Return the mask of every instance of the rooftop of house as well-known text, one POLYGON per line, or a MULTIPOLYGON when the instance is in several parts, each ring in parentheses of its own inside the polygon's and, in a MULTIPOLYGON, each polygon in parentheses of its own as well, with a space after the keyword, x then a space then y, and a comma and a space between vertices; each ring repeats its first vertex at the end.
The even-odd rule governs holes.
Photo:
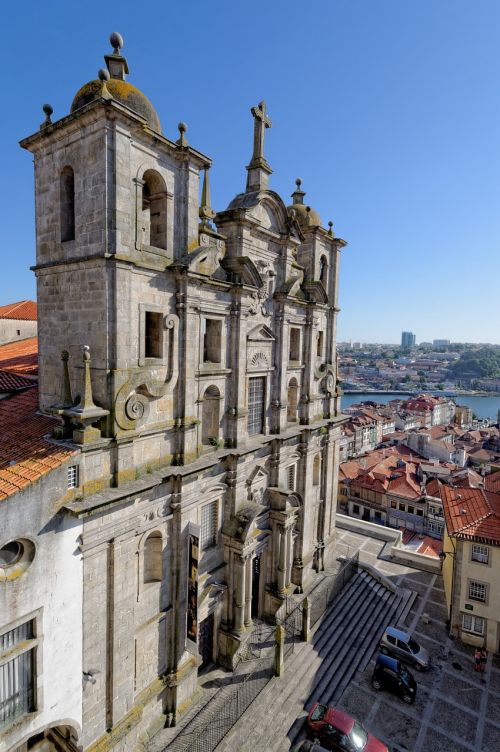
POLYGON ((9 319, 20 320, 37 321, 37 303, 29 300, 24 300, 18 302, 2 306, 0 306, 0 319, 9 319))
POLYGON ((22 375, 36 375, 38 372, 38 337, 34 337, 0 346, 0 370, 15 373, 22 375))
POLYGON ((36 386, 36 380, 31 379, 19 374, 8 371, 0 370, 0 394, 8 393, 36 386))
POLYGON ((440 490, 448 534, 462 540, 467 540, 496 545, 500 545, 500 495, 480 488, 455 488, 443 485, 440 490))
POLYGON ((388 493, 414 499, 421 495, 421 485, 416 472, 418 464, 421 458, 405 446, 400 445, 372 452, 365 456, 342 463, 339 470, 339 481, 355 481, 355 485, 382 493, 388 493))
POLYGON ((0 443, 0 502, 32 484, 67 460, 78 452, 72 448, 50 440, 51 430, 60 423, 55 419, 38 413, 38 388, 35 387, 0 400, 0 424, 2 428, 2 439, 0 443))
POLYGON ((500 472, 499 471, 489 474, 484 477, 484 486, 486 490, 492 492, 500 494, 500 472))

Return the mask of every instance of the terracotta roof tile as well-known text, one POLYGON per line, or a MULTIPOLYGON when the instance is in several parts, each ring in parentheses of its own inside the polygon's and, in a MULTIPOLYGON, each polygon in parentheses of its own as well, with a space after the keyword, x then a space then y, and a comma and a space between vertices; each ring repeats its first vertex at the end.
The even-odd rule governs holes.
POLYGON ((484 479, 485 489, 491 492, 500 493, 500 472, 497 472, 486 475, 484 479))
POLYGON ((48 440, 48 436, 54 427, 60 423, 55 419, 38 413, 38 390, 36 387, 0 400, 0 430, 2 437, 0 444, 0 501, 19 491, 60 465, 78 452, 74 448, 48 440))
POLYGON ((477 488, 453 488, 443 485, 440 490, 448 533, 462 539, 475 540, 500 545, 500 495, 477 488))
POLYGON ((31 387, 36 386, 36 382, 21 375, 7 371, 0 370, 0 393, 11 392, 31 387))
POLYGON ((36 336, 22 341, 0 345, 0 370, 21 374, 38 374, 38 340, 36 336))
POLYGON ((29 300, 24 300, 19 302, 2 306, 0 306, 0 318, 7 319, 37 321, 37 303, 29 300))

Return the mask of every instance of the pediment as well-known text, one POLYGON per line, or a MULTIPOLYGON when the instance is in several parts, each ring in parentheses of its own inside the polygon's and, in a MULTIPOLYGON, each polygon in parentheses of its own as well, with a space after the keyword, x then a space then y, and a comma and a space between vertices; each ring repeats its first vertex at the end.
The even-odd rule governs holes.
POLYGON ((188 253, 182 255, 171 267, 179 266, 189 271, 209 277, 211 277, 218 272, 222 274, 221 265, 221 260, 223 256, 224 249, 222 244, 215 244, 211 242, 208 236, 204 236, 208 243, 197 247, 188 253))
POLYGON ((271 329, 264 324, 260 324, 255 327, 248 333, 247 338, 248 340, 253 342, 270 343, 276 340, 271 329))
POLYGON ((259 465, 252 471, 246 481, 248 485, 253 485, 251 484, 257 483, 263 480, 267 481, 268 475, 266 469, 259 465))
POLYGON ((244 284, 255 287, 260 289, 263 285, 263 281, 253 261, 248 256, 226 256, 220 261, 221 265, 234 283, 239 284, 244 284))
POLYGON ((318 281, 311 281, 303 284, 303 288, 314 302, 319 303, 328 304, 328 296, 322 282, 318 281))

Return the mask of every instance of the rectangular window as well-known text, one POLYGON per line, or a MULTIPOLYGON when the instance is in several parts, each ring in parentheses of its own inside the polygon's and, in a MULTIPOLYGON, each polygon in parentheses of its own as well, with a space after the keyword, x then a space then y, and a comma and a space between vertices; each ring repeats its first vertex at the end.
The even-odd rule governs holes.
POLYGON ((489 560, 489 550, 487 546, 478 545, 473 543, 472 548, 472 560, 478 562, 487 564, 489 560))
POLYGON ((437 522, 433 521, 429 521, 428 527, 430 531, 438 534, 442 534, 443 532, 444 527, 442 523, 437 522))
POLYGON ((360 511, 360 506, 355 504, 352 508, 353 510, 353 514, 359 515, 360 511))
POLYGON ((323 343, 324 335, 323 331, 318 331, 317 340, 317 356, 320 357, 323 355, 323 343))
POLYGON ((408 513, 413 514, 414 514, 414 510, 415 511, 413 506, 408 506, 408 513))
POLYGON ((470 580, 468 586, 468 599, 484 602, 486 601, 487 593, 487 584, 470 580))
POLYGON ((203 362, 221 363, 222 339, 222 321, 215 319, 206 318, 205 321, 205 328, 203 344, 203 362))
POLYGON ((417 512, 417 516, 423 517, 423 510, 421 509, 417 509, 416 514, 417 512))
POLYGON ((401 503, 399 503, 399 510, 404 512, 405 510, 405 504, 401 503))
POLYGON ((249 379, 248 404, 248 431, 249 435, 253 435, 263 433, 264 427, 264 413, 265 391, 265 377, 253 377, 249 379))
POLYGON ((289 359, 291 361, 300 361, 300 329, 298 328, 290 327, 290 336, 289 359))
POLYGON ((290 465, 287 469, 287 479, 288 489, 292 491, 295 489, 295 465, 290 465))
POLYGON ((0 727, 14 719, 35 710, 35 669, 34 620, 31 620, 1 635, 0 636, 0 662, 4 654, 8 654, 9 660, 0 666, 0 727))
POLYGON ((483 618, 469 614, 463 613, 462 616, 462 629, 465 631, 470 632, 477 635, 483 636, 485 631, 485 621, 483 618))
POLYGON ((218 507, 218 502, 217 500, 205 505, 201 509, 200 542, 201 549, 207 549, 216 544, 218 507))
POLYGON ((163 317, 161 313, 146 311, 145 314, 145 358, 163 358, 162 346, 163 342, 162 331, 162 321, 163 317))
POLYGON ((67 470, 67 489, 77 488, 79 484, 79 474, 78 470, 79 470, 78 466, 69 466, 67 470))
POLYGON ((391 503, 391 508, 396 509, 397 507, 397 506, 396 502, 391 500, 390 505, 391 503))

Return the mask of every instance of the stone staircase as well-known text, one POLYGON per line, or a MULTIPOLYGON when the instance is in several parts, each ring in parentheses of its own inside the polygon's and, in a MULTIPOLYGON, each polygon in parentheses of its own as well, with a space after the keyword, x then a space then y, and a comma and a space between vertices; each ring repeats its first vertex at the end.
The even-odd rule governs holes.
POLYGON ((365 668, 377 646, 384 628, 390 624, 402 624, 417 595, 413 591, 397 588, 390 582, 367 571, 360 571, 335 599, 318 623, 309 642, 300 644, 286 665, 284 676, 272 680, 248 709, 236 726, 217 747, 217 752, 226 752, 237 749, 241 752, 279 751, 293 748, 304 735, 304 719, 311 706, 318 700, 326 704, 337 704, 355 672, 365 668))

